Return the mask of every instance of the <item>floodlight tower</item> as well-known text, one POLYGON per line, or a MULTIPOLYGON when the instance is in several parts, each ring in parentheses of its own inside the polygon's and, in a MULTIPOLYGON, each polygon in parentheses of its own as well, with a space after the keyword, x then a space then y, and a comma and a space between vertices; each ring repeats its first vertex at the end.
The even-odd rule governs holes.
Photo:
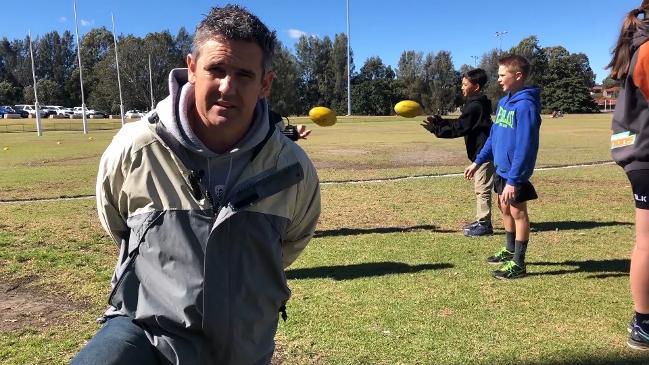
POLYGON ((351 74, 350 65, 350 33, 349 10, 349 0, 346 0, 346 10, 347 20, 346 24, 347 28, 347 90, 348 106, 348 110, 347 115, 350 116, 351 114, 351 83, 350 72, 351 74))
POLYGON ((508 34, 508 31, 497 31, 496 30, 495 35, 499 40, 499 49, 502 53, 502 37, 507 34, 508 34))

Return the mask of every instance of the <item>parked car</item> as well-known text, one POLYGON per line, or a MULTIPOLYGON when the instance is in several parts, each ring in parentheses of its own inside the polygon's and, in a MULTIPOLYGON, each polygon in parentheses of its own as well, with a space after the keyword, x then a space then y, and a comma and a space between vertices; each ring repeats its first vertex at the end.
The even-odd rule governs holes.
POLYGON ((109 116, 109 113, 99 110, 90 110, 88 113, 88 115, 93 115, 97 117, 106 118, 109 116))
POLYGON ((125 113, 125 117, 130 119, 137 118, 142 118, 145 114, 142 112, 138 110, 130 110, 125 113))
POLYGON ((48 109, 54 111, 54 114, 59 115, 68 116, 73 114, 72 110, 70 108, 66 108, 62 106, 51 106, 49 105, 45 107, 48 109))
POLYGON ((56 111, 49 106, 43 105, 42 105, 38 108, 45 114, 42 114, 46 117, 50 117, 48 116, 53 115, 57 114, 56 111))
POLYGON ((4 117, 5 114, 13 114, 13 110, 3 106, 0 106, 0 117, 4 117))
MULTIPOLYGON (((17 110, 24 110, 28 112, 30 117, 35 117, 36 115, 36 110, 34 105, 30 105, 20 104, 21 105, 16 105, 14 109, 17 110)), ((46 112, 39 108, 39 114, 42 118, 46 116, 46 112)))
POLYGON ((19 110, 14 107, 10 106, 2 106, 5 108, 10 110, 12 112, 9 114, 19 114, 21 118, 27 118, 29 115, 30 114, 26 111, 21 109, 19 110))

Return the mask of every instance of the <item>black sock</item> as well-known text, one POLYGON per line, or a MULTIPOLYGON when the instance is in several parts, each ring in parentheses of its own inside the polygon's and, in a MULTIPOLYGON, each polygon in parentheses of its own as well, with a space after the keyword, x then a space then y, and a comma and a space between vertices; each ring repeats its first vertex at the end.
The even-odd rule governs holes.
POLYGON ((514 256, 513 260, 518 266, 523 267, 524 265, 525 257, 525 253, 527 248, 528 242, 528 240, 521 241, 517 240, 516 239, 515 244, 514 256))
POLYGON ((649 333, 649 314, 646 314, 637 312, 635 313, 636 317, 636 325, 640 327, 645 333, 649 333))
POLYGON ((509 232, 505 231, 506 237, 506 247, 507 251, 512 252, 516 251, 515 250, 515 232, 509 232))

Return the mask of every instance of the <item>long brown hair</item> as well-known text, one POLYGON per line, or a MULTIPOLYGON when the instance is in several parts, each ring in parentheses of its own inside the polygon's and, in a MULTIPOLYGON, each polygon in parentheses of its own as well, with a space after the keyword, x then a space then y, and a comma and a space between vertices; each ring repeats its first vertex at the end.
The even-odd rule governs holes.
POLYGON ((630 11, 624 21, 620 33, 617 43, 612 53, 612 59, 606 68, 611 68, 610 76, 614 79, 619 80, 624 80, 628 74, 632 55, 632 42, 635 31, 641 26, 643 22, 649 22, 649 0, 643 0, 639 7, 630 11), (642 19, 638 17, 640 14, 644 15, 642 19))

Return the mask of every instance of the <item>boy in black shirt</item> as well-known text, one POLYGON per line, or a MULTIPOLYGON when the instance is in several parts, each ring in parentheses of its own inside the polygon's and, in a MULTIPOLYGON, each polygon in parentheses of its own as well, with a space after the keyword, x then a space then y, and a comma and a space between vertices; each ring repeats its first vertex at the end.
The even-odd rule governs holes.
MULTIPOLYGON (((428 116, 422 126, 439 138, 453 138, 464 137, 468 158, 473 162, 489 136, 492 123, 490 115, 492 110, 491 101, 481 92, 487 81, 487 75, 483 69, 474 69, 467 72, 462 79, 462 92, 466 99, 461 115, 457 120, 443 119, 438 115, 428 116)), ((493 184, 494 167, 490 161, 481 165, 474 178, 474 189, 476 196, 476 221, 464 226, 464 235, 472 237, 493 234, 491 219, 491 192, 493 184)))

